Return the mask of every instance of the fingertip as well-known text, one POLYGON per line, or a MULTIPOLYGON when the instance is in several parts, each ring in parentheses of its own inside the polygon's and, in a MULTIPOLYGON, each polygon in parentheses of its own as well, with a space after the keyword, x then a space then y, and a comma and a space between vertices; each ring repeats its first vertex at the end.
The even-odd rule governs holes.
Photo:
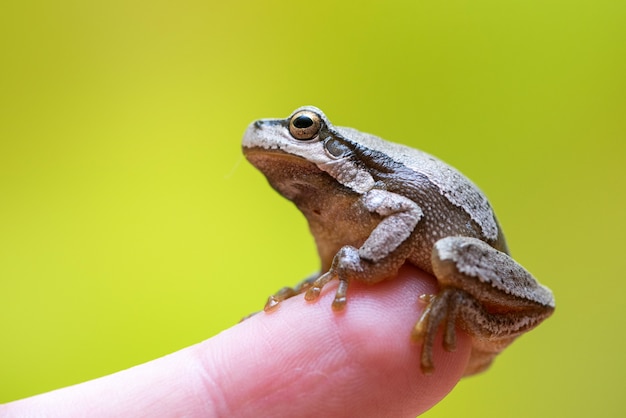
MULTIPOLYGON (((430 408, 447 394, 461 378, 470 353, 470 341, 465 335, 459 334, 456 352, 446 352, 442 346, 441 335, 437 338, 433 349, 434 371, 426 376, 420 369, 421 345, 411 342, 411 332, 424 306, 418 301, 420 294, 436 293, 436 283, 432 277, 408 265, 403 268, 397 278, 371 286, 351 284, 345 309, 338 313, 331 309, 335 291, 328 285, 317 300, 308 302, 300 295, 284 301, 271 313, 260 313, 213 339, 231 355, 220 355, 221 363, 212 367, 216 381, 228 381, 229 385, 220 389, 229 396, 225 403, 230 414, 235 411, 242 416, 257 416, 260 411, 269 416, 307 416, 307 410, 317 416, 415 416, 430 408)), ((216 352, 214 347, 207 353, 216 352)))

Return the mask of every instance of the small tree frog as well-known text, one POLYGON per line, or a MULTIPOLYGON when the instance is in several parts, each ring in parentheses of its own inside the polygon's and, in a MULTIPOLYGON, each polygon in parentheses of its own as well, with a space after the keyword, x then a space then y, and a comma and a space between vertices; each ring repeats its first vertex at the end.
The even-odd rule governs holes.
POLYGON ((307 301, 314 301, 328 282, 337 279, 339 283, 332 306, 339 311, 346 305, 349 282, 355 280, 371 284, 394 277, 406 261, 435 276, 441 290, 435 295, 421 295, 426 307, 411 333, 412 339, 422 344, 421 369, 425 374, 433 371, 432 350, 436 333, 443 327, 443 345, 446 350, 454 350, 457 326, 472 337, 472 352, 465 376, 485 370, 497 355, 518 336, 536 326, 553 312, 555 304, 551 291, 537 282, 534 277, 510 257, 503 233, 487 198, 472 182, 455 169, 427 153, 349 128, 333 126, 321 110, 311 106, 298 108, 287 119, 264 119, 251 123, 243 137, 243 151, 247 159, 264 174, 272 187, 295 204, 307 219, 321 259, 321 274, 310 277, 293 288, 284 288, 269 298, 264 310, 274 309, 282 300, 304 292, 307 301))

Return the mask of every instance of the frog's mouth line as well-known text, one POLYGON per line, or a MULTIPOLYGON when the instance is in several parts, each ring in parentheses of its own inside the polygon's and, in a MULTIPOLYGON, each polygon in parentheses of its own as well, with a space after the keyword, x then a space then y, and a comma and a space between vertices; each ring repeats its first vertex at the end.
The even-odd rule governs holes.
POLYGON ((271 149, 260 147, 244 147, 243 152, 246 159, 252 163, 255 167, 260 168, 256 163, 264 164, 262 163, 271 164, 271 161, 276 161, 279 165, 281 161, 286 162, 291 165, 307 166, 308 165, 314 166, 315 164, 309 161, 303 157, 285 152, 279 149, 271 149))

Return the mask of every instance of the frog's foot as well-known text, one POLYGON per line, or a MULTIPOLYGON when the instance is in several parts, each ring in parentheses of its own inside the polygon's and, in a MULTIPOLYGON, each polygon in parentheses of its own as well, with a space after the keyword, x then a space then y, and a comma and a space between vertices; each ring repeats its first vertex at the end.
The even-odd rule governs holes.
POLYGON ((456 331, 458 327, 473 337, 472 348, 472 356, 465 371, 465 375, 474 374, 487 368, 496 354, 503 350, 506 346, 512 342, 516 335, 498 334, 499 330, 520 327, 527 322, 523 319, 517 319, 515 314, 490 314, 476 298, 463 290, 453 287, 445 287, 436 295, 423 295, 419 298, 427 305, 412 332, 411 338, 416 343, 422 343, 421 362, 420 366, 423 374, 430 374, 434 369, 433 358, 433 351, 434 341, 440 327, 444 327, 443 340, 443 346, 445 350, 450 352, 456 350, 456 331))
POLYGON ((334 258, 330 270, 318 278, 314 281, 306 292, 305 297, 306 301, 313 301, 317 299, 325 285, 336 278, 340 281, 332 305, 333 310, 338 311, 343 310, 347 302, 347 293, 349 280, 348 276, 356 271, 361 271, 361 261, 358 250, 354 247, 350 246, 343 246, 334 258))
POLYGON ((333 310, 338 311, 343 309, 346 306, 347 298, 348 280, 344 278, 331 268, 331 270, 319 277, 305 293, 305 299, 308 301, 313 301, 317 299, 325 285, 337 277, 339 277, 339 285, 336 291, 336 294, 332 304, 333 310))
POLYGON ((318 274, 315 274, 305 279, 292 288, 290 287, 284 287, 277 292, 273 295, 269 296, 267 301, 264 307, 264 311, 268 312, 276 309, 280 302, 304 292, 308 290, 316 279, 318 278, 318 274))
POLYGON ((443 346, 446 351, 454 351, 456 348, 456 324, 460 306, 466 295, 463 291, 453 288, 446 288, 436 295, 423 295, 420 297, 421 301, 427 304, 420 318, 413 329, 411 337, 415 343, 422 343, 422 350, 420 364, 421 369, 424 374, 430 374, 434 371, 433 356, 433 350, 434 340, 441 325, 444 324, 444 329, 443 346))

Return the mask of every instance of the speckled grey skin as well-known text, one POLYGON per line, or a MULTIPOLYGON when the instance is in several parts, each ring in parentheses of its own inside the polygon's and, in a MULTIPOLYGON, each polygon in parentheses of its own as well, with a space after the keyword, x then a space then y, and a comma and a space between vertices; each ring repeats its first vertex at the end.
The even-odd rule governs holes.
POLYGON ((465 374, 471 374, 485 369, 497 354, 517 336, 535 326, 552 313, 554 306, 552 294, 510 257, 504 237, 487 198, 472 182, 456 170, 429 154, 349 128, 334 127, 318 108, 307 106, 297 109, 288 119, 260 120, 250 125, 243 138, 243 151, 250 162, 263 172, 274 189, 296 204, 306 217, 318 248, 323 274, 310 278, 292 289, 287 287, 269 299, 266 310, 273 309, 282 300, 305 291, 307 301, 316 299, 324 285, 335 278, 340 282, 332 308, 341 309, 346 305, 348 282, 356 280, 371 284, 394 277, 406 261, 436 276, 441 288, 440 294, 430 297, 427 308, 414 329, 413 340, 423 342, 422 371, 432 372, 432 345, 439 326, 446 323, 444 346, 451 351, 455 343, 455 325, 473 336, 473 354, 465 374))

